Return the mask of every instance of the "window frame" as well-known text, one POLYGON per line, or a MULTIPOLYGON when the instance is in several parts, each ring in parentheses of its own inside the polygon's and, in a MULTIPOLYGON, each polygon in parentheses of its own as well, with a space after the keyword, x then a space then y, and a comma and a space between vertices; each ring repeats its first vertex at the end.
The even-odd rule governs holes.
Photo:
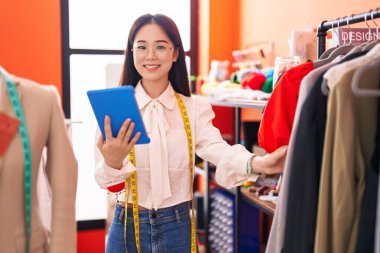
MULTIPOLYGON (((69 25, 69 0, 61 0, 61 29, 62 75, 62 105, 65 116, 67 119, 71 119, 71 86, 70 59, 71 55, 81 54, 84 55, 124 55, 124 50, 94 49, 80 49, 70 48, 69 25)), ((190 0, 190 50, 184 53, 191 58, 190 75, 197 75, 198 67, 198 60, 199 20, 199 0, 190 0)), ((105 219, 92 219, 88 220, 78 220, 77 225, 78 231, 96 229, 104 229, 106 225, 105 219)))
MULTIPOLYGON (((95 49, 80 49, 70 48, 69 25, 69 0, 61 0, 61 31, 62 53, 62 101, 65 117, 69 119, 71 118, 71 111, 70 72, 70 56, 74 54, 103 55, 124 55, 124 50, 95 49)), ((198 69, 198 51, 199 29, 199 0, 190 0, 190 50, 185 52, 187 56, 191 58, 190 75, 196 76, 198 69)))

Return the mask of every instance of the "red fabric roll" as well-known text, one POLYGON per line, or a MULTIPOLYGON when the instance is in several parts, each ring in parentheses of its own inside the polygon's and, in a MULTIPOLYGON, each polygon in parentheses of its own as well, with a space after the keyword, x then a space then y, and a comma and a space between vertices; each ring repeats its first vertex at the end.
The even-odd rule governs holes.
POLYGON ((254 90, 261 90, 261 89, 264 84, 266 80, 266 76, 263 74, 255 72, 254 72, 247 74, 243 79, 241 83, 242 83, 242 87, 247 89, 248 88, 254 90))

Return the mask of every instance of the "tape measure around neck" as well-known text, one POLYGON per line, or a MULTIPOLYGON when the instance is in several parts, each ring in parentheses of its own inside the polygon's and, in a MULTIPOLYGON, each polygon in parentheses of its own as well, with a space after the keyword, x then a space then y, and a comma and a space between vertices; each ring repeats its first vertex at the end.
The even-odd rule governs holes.
POLYGON ((19 132, 21 139, 23 148, 24 164, 24 178, 25 182, 24 186, 25 190, 25 206, 26 230, 27 234, 26 243, 26 252, 28 253, 30 250, 31 226, 31 189, 32 183, 31 179, 32 167, 32 161, 30 143, 26 123, 23 111, 19 97, 16 88, 14 84, 8 77, 5 73, 0 72, 3 76, 5 80, 7 89, 13 109, 17 117, 20 121, 19 132))
MULTIPOLYGON (((193 188, 194 166, 193 153, 192 136, 191 132, 190 121, 183 101, 179 94, 175 92, 175 95, 180 109, 186 132, 188 144, 189 158, 190 180, 190 191, 192 204, 191 217, 191 253, 197 253, 196 238, 195 215, 194 205, 193 188)), ((137 179, 136 170, 131 174, 130 178, 126 179, 125 186, 125 203, 124 226, 124 239, 126 239, 127 209, 129 190, 129 182, 130 180, 132 191, 132 197, 133 217, 135 232, 135 238, 137 251, 140 253, 140 244, 139 225, 138 204, 137 183, 137 179)), ((135 149, 133 148, 129 155, 130 162, 136 167, 135 149)))

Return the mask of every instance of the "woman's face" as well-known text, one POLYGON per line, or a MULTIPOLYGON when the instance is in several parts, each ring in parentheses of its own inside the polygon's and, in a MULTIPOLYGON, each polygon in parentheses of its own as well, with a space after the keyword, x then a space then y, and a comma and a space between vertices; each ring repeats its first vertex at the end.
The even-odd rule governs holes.
POLYGON ((154 23, 144 25, 137 33, 133 45, 133 56, 135 68, 142 77, 143 80, 150 81, 161 81, 167 83, 169 72, 172 66, 173 62, 177 60, 178 52, 162 28, 158 25, 154 23))

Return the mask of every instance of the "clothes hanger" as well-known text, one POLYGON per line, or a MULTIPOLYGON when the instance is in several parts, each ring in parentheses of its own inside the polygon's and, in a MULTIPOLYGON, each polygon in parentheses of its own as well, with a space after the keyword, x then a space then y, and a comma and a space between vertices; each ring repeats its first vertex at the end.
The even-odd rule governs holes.
POLYGON ((357 69, 354 73, 351 83, 351 88, 354 94, 358 96, 363 96, 380 97, 380 90, 378 89, 367 89, 361 88, 359 87, 360 81, 361 79, 368 70, 375 68, 379 68, 380 66, 380 61, 378 58, 378 60, 369 64, 363 65, 357 69))
MULTIPOLYGON (((331 53, 327 59, 328 59, 331 61, 335 58, 340 55, 344 55, 350 51, 354 46, 352 43, 352 37, 350 36, 349 44, 343 45, 338 48, 331 53)), ((351 32, 351 28, 349 22, 349 17, 345 17, 341 18, 343 19, 347 18, 347 25, 349 30, 349 34, 351 32)), ((353 17, 354 15, 353 13, 350 17, 353 17)), ((339 26, 338 24, 338 28, 339 30, 339 26)))
MULTIPOLYGON (((371 28, 368 23, 367 20, 367 13, 364 18, 365 19, 365 23, 368 29, 368 33, 370 37, 371 34, 371 28)), ((370 40, 368 40, 363 43, 361 44, 363 45, 362 48, 363 48, 369 44, 370 44, 370 40)), ((369 12, 373 13, 373 9, 372 9, 367 12, 369 12)))
MULTIPOLYGON (((329 63, 334 60, 337 56, 344 55, 351 51, 352 48, 354 48, 354 45, 352 45, 352 39, 350 35, 350 39, 349 44, 345 45, 343 45, 337 48, 325 59, 318 61, 314 62, 314 67, 316 67, 316 68, 325 64, 329 63)), ((349 18, 345 17, 343 17, 343 19, 347 18, 347 25, 350 33, 351 29, 349 25, 349 18)), ((352 13, 351 17, 355 16, 352 13)), ((338 24, 340 24, 339 23, 339 19, 338 20, 338 24)), ((340 25, 338 25, 338 30, 339 28, 339 26, 340 25)))
MULTIPOLYGON (((324 52, 322 54, 317 60, 317 61, 322 60, 328 57, 333 51, 339 47, 339 39, 338 41, 338 45, 334 47, 328 49, 324 52)), ((338 33, 337 33, 335 28, 334 27, 334 21, 332 24, 332 30, 335 34, 337 38, 339 38, 338 33)), ((339 18, 335 20, 341 19, 339 18)))
POLYGON ((324 52, 322 54, 317 60, 318 61, 325 59, 336 49, 340 46, 338 45, 334 47, 328 49, 324 52))
MULTIPOLYGON (((343 60, 351 54, 353 54, 357 52, 364 51, 369 51, 369 47, 368 49, 364 49, 366 46, 370 44, 370 42, 364 42, 356 46, 352 49, 344 56, 342 57, 342 61, 343 60)), ((365 21, 367 26, 369 30, 369 33, 371 28, 368 24, 367 21, 367 14, 365 17, 365 21)), ((372 9, 367 12, 371 12, 373 11, 372 9)), ((371 49, 373 46, 375 45, 371 46, 371 49)))
MULTIPOLYGON (((336 57, 340 55, 344 55, 341 60, 342 60, 348 56, 349 54, 354 53, 358 51, 360 51, 360 49, 353 45, 351 35, 350 38, 349 43, 348 45, 344 45, 338 49, 333 52, 328 58, 323 60, 319 63, 317 64, 326 64, 333 61, 336 57)), ((329 96, 329 91, 328 82, 325 78, 322 82, 321 87, 321 91, 325 96, 329 96)), ((349 17, 344 17, 342 18, 347 18, 347 25, 349 29, 350 34, 351 30, 349 23, 349 17)), ((353 13, 350 17, 352 18, 354 15, 353 13)))
MULTIPOLYGON (((351 54, 362 51, 368 51, 372 49, 379 41, 375 39, 375 40, 371 42, 372 41, 368 41, 356 46, 341 59, 343 60, 351 54)), ((374 20, 373 16, 376 11, 380 9, 380 8, 374 9, 376 10, 371 9, 367 12, 370 12, 371 14, 371 18, 376 27, 376 32, 377 36, 379 36, 379 29, 377 24, 374 20)), ((371 28, 368 23, 367 20, 367 15, 365 15, 365 21, 370 33, 371 32, 371 28)), ((377 37, 379 39, 380 41, 380 37, 377 37)))
MULTIPOLYGON (((321 88, 321 92, 326 96, 330 95, 329 94, 329 91, 326 78, 322 80, 321 88)), ((332 22, 332 27, 333 31, 336 35, 336 38, 338 38, 338 45, 335 47, 329 49, 330 51, 329 55, 336 49, 339 47, 339 36, 334 27, 334 25, 332 22)), ((326 63, 321 63, 324 62, 319 60, 319 58, 315 63, 314 61, 314 66, 317 67, 324 65, 326 63)), ((339 23, 340 17, 336 19, 338 22, 337 26, 339 30, 339 23)), ((328 56, 323 59, 320 60, 324 60, 328 57, 328 56)), ((322 58, 323 54, 322 54, 321 58, 322 58)))
MULTIPOLYGON (((379 10, 380 8, 376 8, 375 10, 370 10, 371 12, 371 18, 373 23, 375 24, 376 28, 376 33, 377 39, 375 36, 374 41, 370 42, 367 43, 362 49, 362 51, 366 51, 371 50, 374 46, 380 42, 379 28, 377 24, 374 19, 374 12, 379 10)), ((369 30, 369 32, 371 31, 369 25, 367 23, 367 15, 365 18, 367 26, 368 26, 369 30)))
MULTIPOLYGON (((362 44, 356 46, 352 51, 354 51, 351 53, 353 53, 361 51, 365 51, 364 48, 365 46, 369 44, 369 41, 368 41, 361 43, 362 44)), ((365 15, 365 23, 368 28, 369 33, 371 32, 371 28, 368 24, 367 19, 367 15, 365 15)), ((371 9, 367 12, 372 12, 373 10, 371 9)))

